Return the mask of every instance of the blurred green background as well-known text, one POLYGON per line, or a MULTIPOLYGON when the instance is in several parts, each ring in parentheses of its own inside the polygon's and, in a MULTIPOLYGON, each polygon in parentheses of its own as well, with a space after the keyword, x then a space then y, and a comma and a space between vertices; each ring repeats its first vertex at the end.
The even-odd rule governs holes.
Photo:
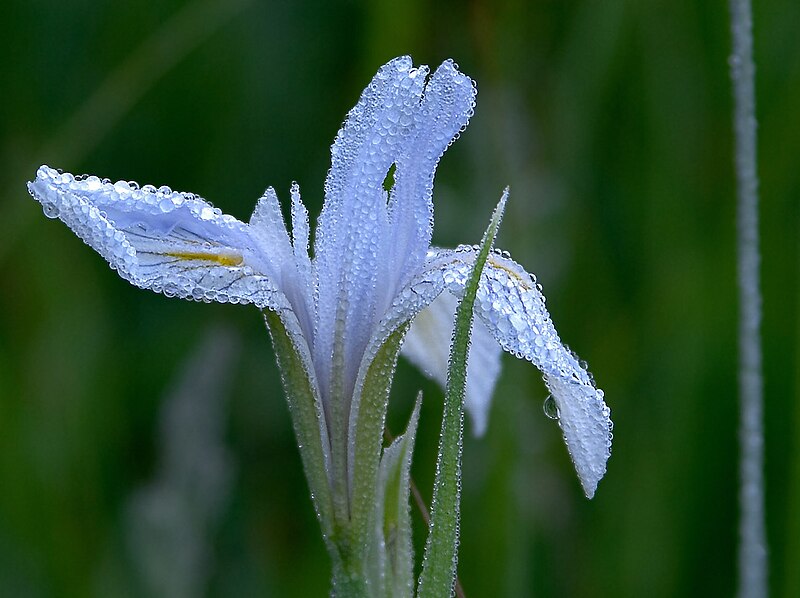
MULTIPOLYGON (((61 223, 46 220, 23 186, 39 164, 193 191, 243 220, 265 187, 273 184, 287 207, 290 183, 297 179, 313 217, 320 209, 330 144, 347 110, 380 65, 400 53, 434 66, 450 56, 479 84, 478 105, 470 126, 441 162, 436 185, 436 244, 476 243, 505 184, 513 190, 499 244, 540 278, 561 337, 588 362, 612 409, 616 435, 608 472, 592 502, 584 499, 556 425, 541 413, 546 392, 537 370, 506 355, 486 437, 466 441, 460 575, 467 596, 730 596, 736 579, 737 457, 735 223, 728 68, 729 30, 726 2, 473 1, 468 3, 212 0, 147 2, 7 0, 0 23, 0 273, 0 596, 324 596, 330 567, 314 518, 267 334, 257 309, 174 301, 130 287, 61 223)), ((800 3, 790 0, 756 3, 755 23, 762 204, 767 508, 771 586, 775 596, 800 596, 800 428, 798 322, 800 155, 800 3)), ((418 388, 426 392, 413 476, 429 498, 441 410, 440 391, 403 361, 393 391, 390 428, 402 430, 418 388)))

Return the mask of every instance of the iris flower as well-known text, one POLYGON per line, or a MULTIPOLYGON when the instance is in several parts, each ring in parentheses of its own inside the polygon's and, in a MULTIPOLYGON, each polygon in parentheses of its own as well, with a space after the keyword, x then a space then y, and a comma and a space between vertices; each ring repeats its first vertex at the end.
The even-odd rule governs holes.
MULTIPOLYGON (((76 177, 43 165, 27 188, 50 218, 58 218, 107 260, 122 277, 137 286, 179 298, 255 305, 265 312, 284 374, 293 362, 305 373, 311 404, 289 399, 295 420, 310 417, 317 429, 314 435, 295 422, 300 445, 315 445, 316 457, 303 457, 308 472, 315 458, 322 461, 325 480, 311 487, 326 534, 336 535, 336 525, 324 523, 348 517, 357 498, 359 420, 367 416, 369 376, 391 379, 396 353, 407 330, 407 355, 433 378, 443 381, 456 301, 461 295, 477 251, 472 245, 448 250, 432 246, 434 173, 441 155, 466 127, 475 105, 476 85, 447 60, 431 76, 426 66, 415 68, 406 56, 383 65, 350 112, 331 147, 332 163, 324 186, 325 196, 310 255, 310 220, 296 183, 291 187, 291 235, 285 224, 276 192, 269 187, 259 200, 248 224, 225 214, 197 195, 123 181, 114 183, 94 176, 76 177), (383 185, 393 166, 394 184, 389 193, 383 185), (381 358, 383 371, 369 371, 381 358)), ((485 414, 499 367, 500 348, 533 363, 541 372, 557 408, 558 421, 584 491, 590 498, 604 473, 611 443, 610 412, 583 363, 561 342, 545 307, 545 299, 535 278, 505 254, 495 252, 488 258, 475 304, 476 320, 469 363, 467 404, 479 429, 485 426, 485 414)), ((286 379, 287 395, 300 392, 286 379)), ((385 406, 375 415, 382 429, 385 406)))

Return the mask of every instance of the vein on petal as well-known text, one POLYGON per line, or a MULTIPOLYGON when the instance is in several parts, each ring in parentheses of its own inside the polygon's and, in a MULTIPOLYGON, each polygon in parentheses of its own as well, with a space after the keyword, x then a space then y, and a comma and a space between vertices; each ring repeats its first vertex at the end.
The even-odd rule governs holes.
POLYGON ((28 187, 32 196, 41 203, 46 213, 59 218, 81 238, 103 256, 121 276, 137 286, 172 296, 197 300, 254 304, 262 308, 284 309, 287 303, 277 281, 269 275, 270 257, 258 248, 247 225, 227 215, 193 194, 175 192, 167 187, 140 186, 123 180, 113 183, 92 176, 81 179, 43 165, 28 187))

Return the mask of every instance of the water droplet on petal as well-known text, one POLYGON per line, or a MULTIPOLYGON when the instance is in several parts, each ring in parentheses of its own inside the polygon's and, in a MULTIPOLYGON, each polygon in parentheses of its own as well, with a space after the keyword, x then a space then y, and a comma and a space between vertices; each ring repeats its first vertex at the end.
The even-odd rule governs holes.
POLYGON ((560 412, 557 405, 555 400, 552 395, 548 395, 543 404, 543 410, 545 415, 549 418, 553 420, 558 420, 560 417, 560 412))
POLYGON ((54 219, 59 216, 59 210, 58 205, 57 207, 55 203, 48 202, 42 203, 42 207, 44 215, 48 218, 54 219))

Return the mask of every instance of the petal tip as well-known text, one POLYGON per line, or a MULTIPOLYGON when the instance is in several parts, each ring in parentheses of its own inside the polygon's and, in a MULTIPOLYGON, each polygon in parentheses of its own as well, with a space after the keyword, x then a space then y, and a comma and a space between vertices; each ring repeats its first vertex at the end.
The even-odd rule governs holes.
POLYGON ((606 472, 606 465, 611 453, 612 426, 609 409, 603 399, 604 393, 589 382, 581 382, 554 374, 545 376, 545 381, 557 404, 559 416, 558 421, 571 458, 585 494, 590 499, 594 496, 598 484, 606 472))

